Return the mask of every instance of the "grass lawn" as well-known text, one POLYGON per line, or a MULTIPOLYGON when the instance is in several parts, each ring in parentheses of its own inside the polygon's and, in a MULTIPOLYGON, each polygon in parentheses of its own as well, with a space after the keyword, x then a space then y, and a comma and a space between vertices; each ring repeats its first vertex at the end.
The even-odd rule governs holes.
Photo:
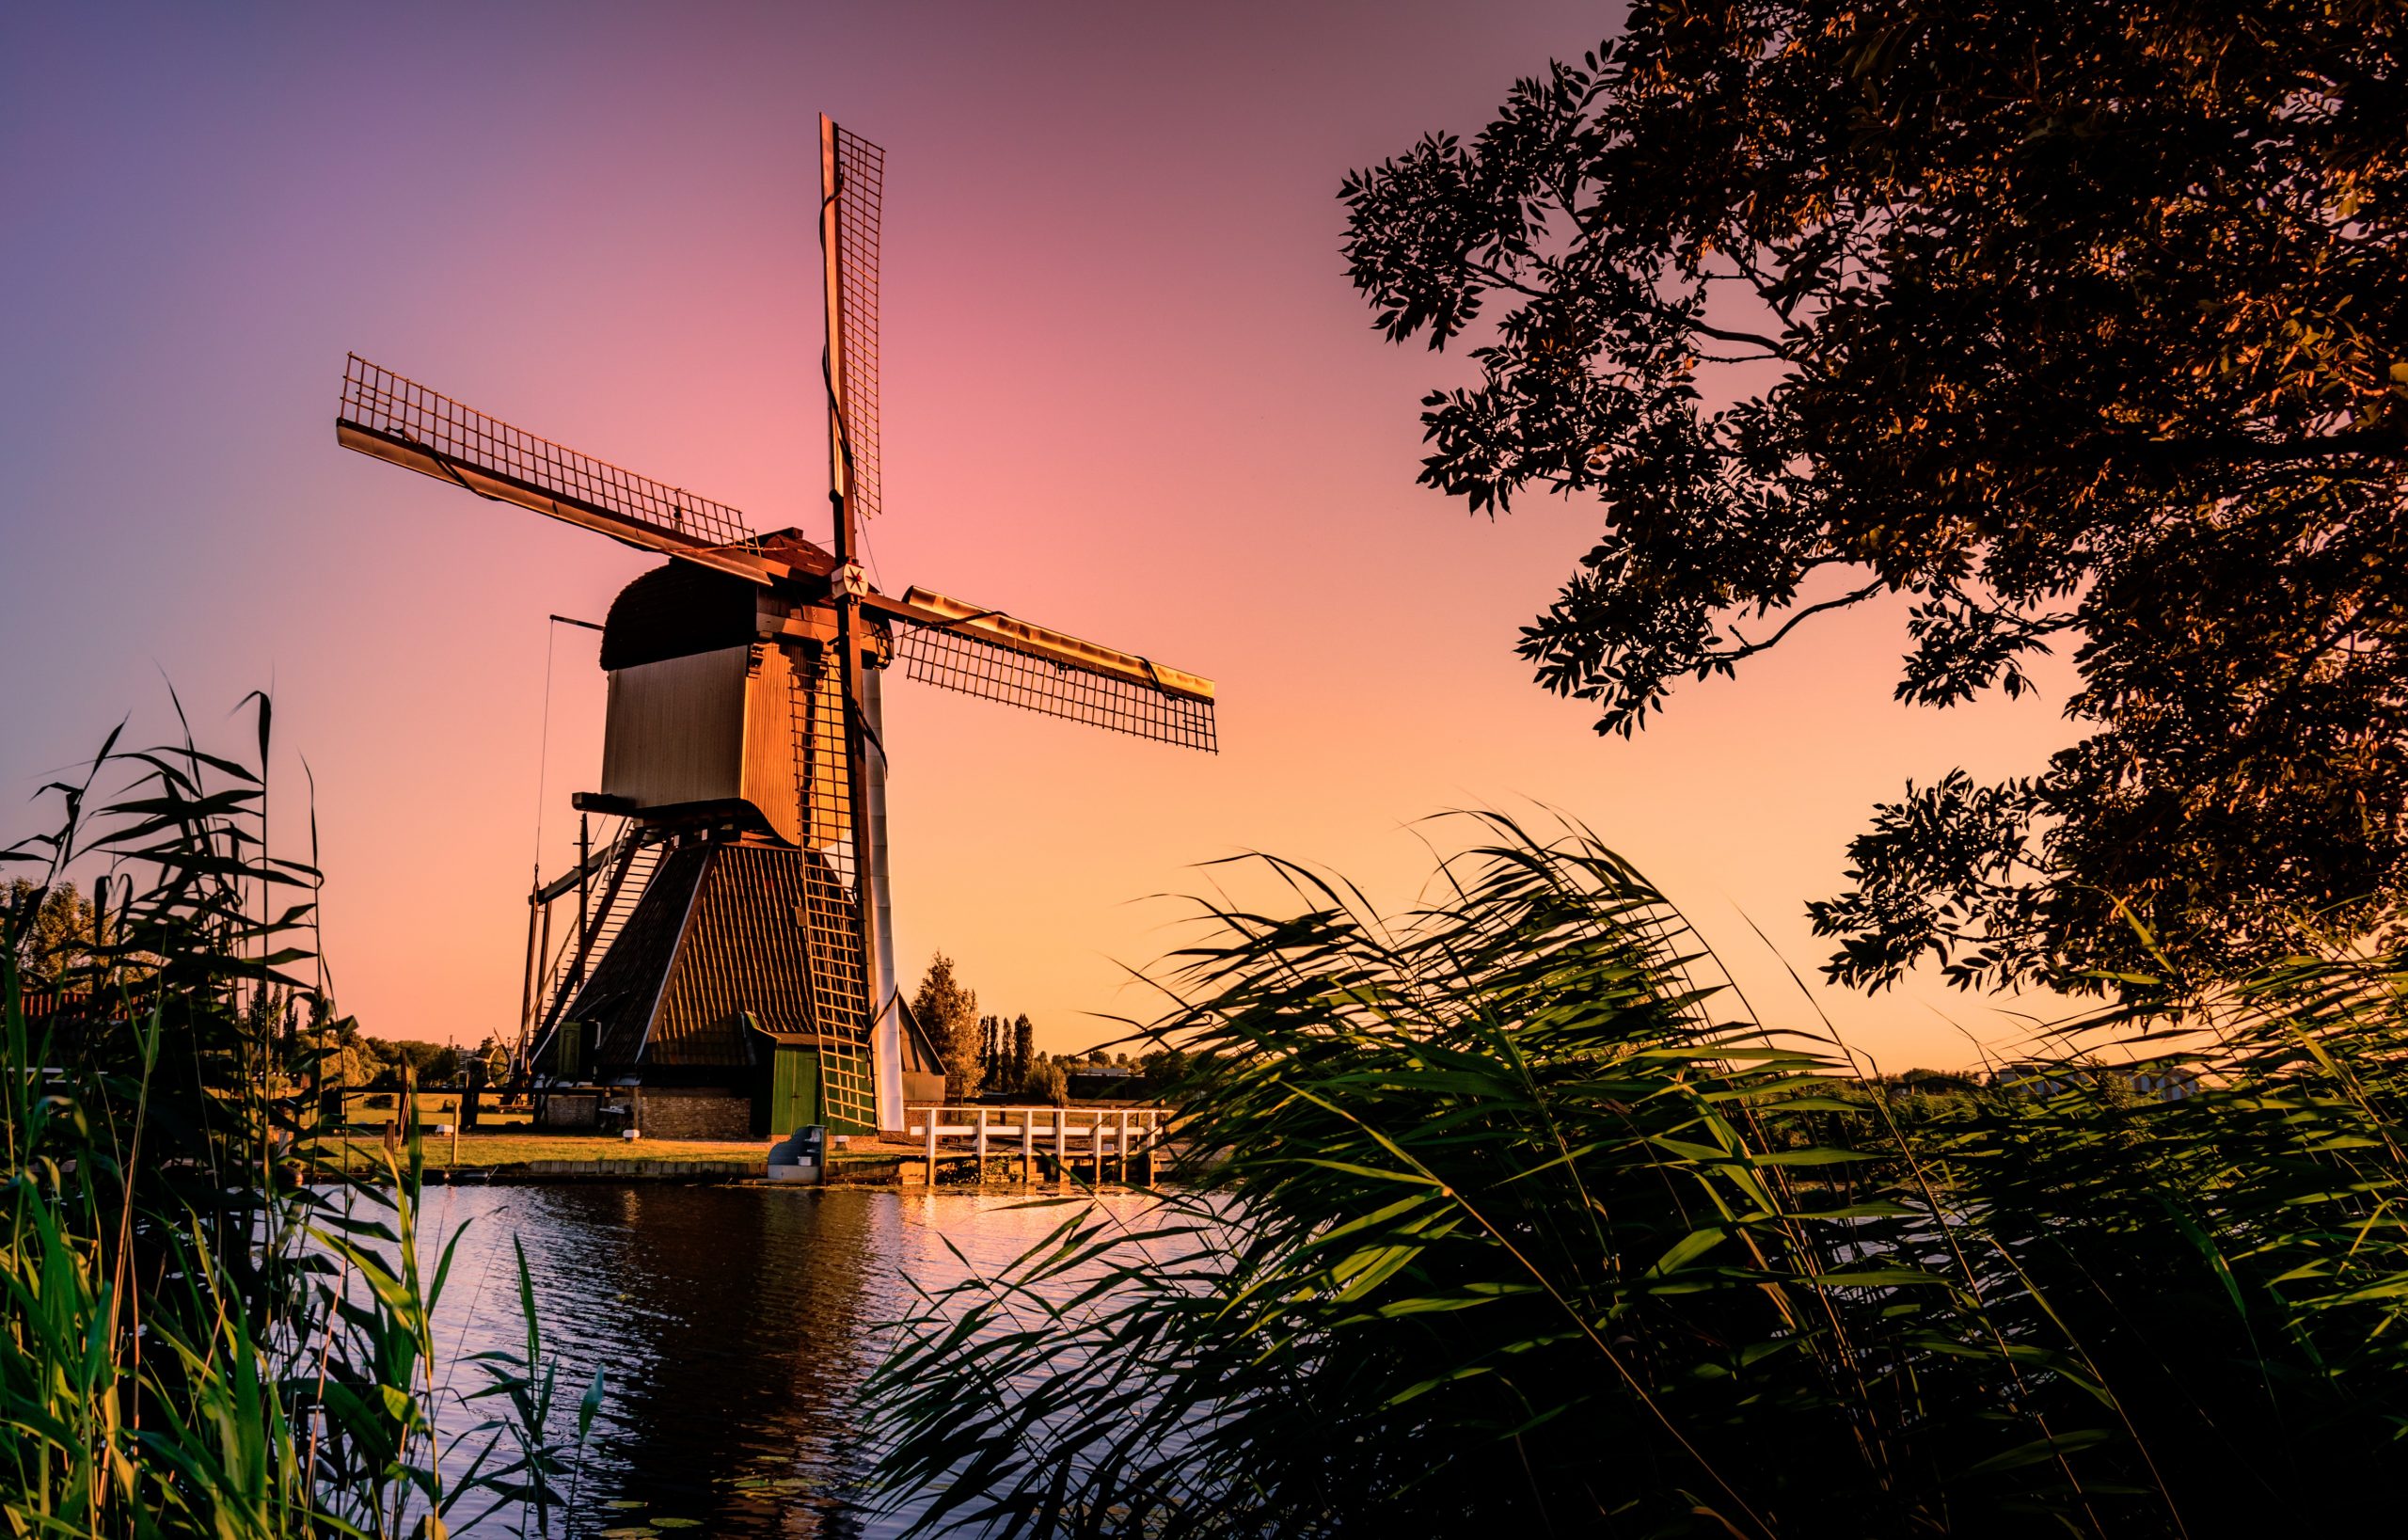
MULTIPOLYGON (((463 1134, 455 1142, 450 1135, 424 1135, 425 1163, 429 1169, 501 1167, 552 1161, 602 1161, 633 1165, 648 1161, 711 1162, 752 1168, 764 1166, 771 1141, 766 1137, 737 1141, 659 1139, 623 1140, 614 1135, 559 1134, 463 1134)), ((348 1157, 355 1167, 374 1165, 383 1143, 380 1135, 355 1133, 347 1138, 348 1157)), ((903 1150, 882 1151, 874 1146, 866 1150, 832 1151, 832 1165, 903 1154, 903 1150)))
MULTIPOLYGON (((427 1168, 521 1166, 539 1161, 721 1160, 756 1164, 765 1160, 768 1141, 622 1140, 614 1136, 568 1135, 465 1134, 456 1139, 429 1132, 422 1139, 427 1168)), ((383 1145, 381 1135, 354 1133, 345 1140, 353 1165, 373 1165, 383 1145)))

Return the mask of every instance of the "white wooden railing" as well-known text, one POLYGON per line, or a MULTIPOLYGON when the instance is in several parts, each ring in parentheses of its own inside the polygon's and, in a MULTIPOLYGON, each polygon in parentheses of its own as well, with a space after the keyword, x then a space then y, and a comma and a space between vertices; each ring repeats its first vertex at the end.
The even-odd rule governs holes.
POLYGON ((1132 1155, 1150 1155, 1164 1140, 1168 1119, 1163 1108, 1072 1108, 982 1105, 978 1106, 917 1106, 907 1109, 908 1134, 923 1140, 931 1182, 940 1154, 967 1155, 983 1164, 990 1155, 1018 1156, 1024 1178, 1033 1177, 1035 1156, 1051 1155, 1057 1170, 1067 1170, 1075 1163, 1087 1163, 1101 1181, 1108 1155, 1117 1162, 1119 1178, 1126 1181, 1132 1155))

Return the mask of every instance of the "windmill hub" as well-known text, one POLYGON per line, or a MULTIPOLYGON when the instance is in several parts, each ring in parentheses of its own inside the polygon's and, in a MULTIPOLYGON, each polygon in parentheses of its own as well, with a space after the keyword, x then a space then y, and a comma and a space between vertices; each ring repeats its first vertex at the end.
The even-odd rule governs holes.
POLYGON ((878 260, 883 151, 821 119, 832 550, 790 529, 755 534, 737 510, 534 437, 357 357, 348 359, 336 426, 341 445, 669 558, 620 592, 604 623, 600 662, 610 680, 600 791, 578 796, 579 809, 622 819, 596 846, 586 830, 576 868, 532 892, 516 1067, 556 1123, 592 1110, 595 1087, 634 1085, 652 1133, 784 1134, 812 1123, 854 1133, 901 1129, 906 1101, 942 1098, 943 1066, 895 987, 887 876, 882 677, 899 664, 909 679, 1207 753, 1217 747, 1211 680, 925 589, 881 594, 857 560, 857 521, 879 511, 878 260), (554 945, 552 909, 575 894, 576 922, 554 945))

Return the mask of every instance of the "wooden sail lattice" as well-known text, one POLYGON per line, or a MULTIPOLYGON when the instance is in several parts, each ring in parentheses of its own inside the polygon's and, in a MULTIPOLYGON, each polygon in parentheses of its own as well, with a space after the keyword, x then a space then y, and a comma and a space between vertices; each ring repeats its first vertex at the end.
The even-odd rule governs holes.
POLYGON ((841 313, 839 356, 830 365, 841 371, 841 381, 831 381, 838 403, 851 509, 861 518, 876 517, 882 506, 879 433, 879 233, 884 151, 839 125, 834 132, 837 178, 835 186, 837 300, 841 313))
POLYGON ((349 355, 339 406, 338 430, 423 456, 437 470, 479 495, 493 495, 477 482, 487 481, 511 493, 523 493, 651 536, 654 548, 750 548, 756 541, 743 515, 732 507, 639 474, 524 431, 354 355, 349 355))
POLYGON ((817 666, 794 671, 793 752, 804 832, 806 869, 801 921, 806 933, 809 984, 814 1027, 818 1039, 825 1116, 837 1128, 866 1132, 878 1129, 875 1074, 870 1038, 873 1007, 861 923, 860 886, 851 832, 853 781, 841 673, 823 659, 817 666))
POLYGON ((910 679, 1049 715, 1176 746, 1217 753, 1214 703, 1081 667, 1017 648, 990 636, 954 626, 906 621, 895 626, 895 654, 910 679))

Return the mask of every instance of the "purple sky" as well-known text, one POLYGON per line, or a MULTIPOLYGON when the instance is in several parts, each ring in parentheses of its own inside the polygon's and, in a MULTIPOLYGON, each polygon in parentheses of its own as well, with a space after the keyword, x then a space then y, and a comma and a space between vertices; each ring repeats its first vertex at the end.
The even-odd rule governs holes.
MULTIPOLYGON (((530 861, 565 863, 569 793, 594 784, 602 683, 584 633, 562 633, 545 717, 547 612, 595 617, 645 562, 615 545, 339 451, 330 418, 346 349, 540 433, 743 508, 758 527, 824 524, 813 119, 822 109, 889 149, 884 377, 887 514, 870 534, 884 586, 919 582, 1215 677, 1226 753, 1191 756, 898 684, 890 693, 898 934, 907 975, 944 948, 990 1008, 1034 1015, 1050 1048, 1095 1040, 1090 1012, 1150 1013, 1125 976, 1180 939, 1177 907, 1144 900, 1211 881, 1194 864, 1251 848, 1330 864, 1402 905, 1430 866, 1410 821, 1452 805, 1551 803, 1589 822, 1682 901, 1769 1019, 1814 1019, 1750 920, 1804 974, 1823 958, 1799 912, 1840 885, 1845 840, 1909 776, 2034 769, 2067 731, 2039 701, 1934 714, 1890 704, 1900 642, 1894 609, 1827 621, 1732 683, 1687 691, 1639 742, 1594 738, 1583 708, 1541 694, 1511 646, 1594 532, 1593 506, 1542 500, 1495 525, 1417 487, 1418 396, 1467 374, 1464 359, 1380 342, 1339 261, 1340 176, 1434 130, 1475 133, 1514 77, 1596 44, 1614 10, 1577 5, 617 7, 8 8, 0 13, 0 360, 1 835, 35 826, 27 796, 132 711, 142 736, 167 730, 164 676, 216 742, 241 743, 227 710, 250 688, 275 689, 283 743, 316 770, 339 991, 371 1033, 473 1040, 515 1019, 530 861)), ((1821 991, 1823 1007, 1886 1064, 1959 1064, 2017 1030, 2005 1006, 1921 983, 1873 1000, 1821 991)))

